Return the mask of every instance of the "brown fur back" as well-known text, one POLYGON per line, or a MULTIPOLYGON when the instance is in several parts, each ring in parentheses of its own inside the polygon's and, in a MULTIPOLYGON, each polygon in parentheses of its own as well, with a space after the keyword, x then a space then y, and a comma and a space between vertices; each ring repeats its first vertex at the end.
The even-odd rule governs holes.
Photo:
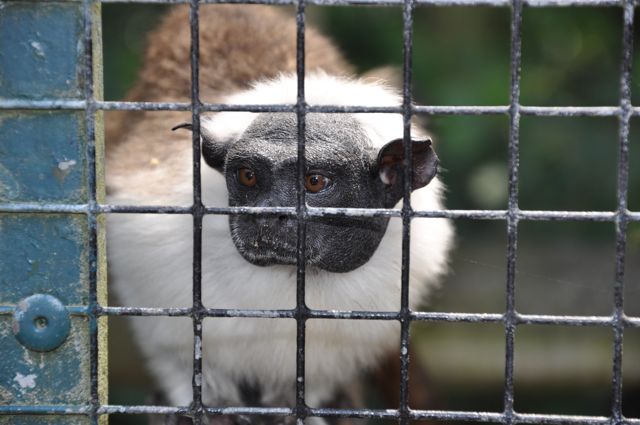
MULTIPOLYGON (((222 95, 247 87, 252 81, 273 77, 283 72, 296 72, 296 28, 295 17, 290 8, 258 5, 202 5, 200 9, 200 97, 203 102, 217 102, 222 95)), ((127 96, 126 101, 141 101, 168 102, 174 101, 189 102, 191 95, 191 85, 189 7, 183 5, 173 8, 163 19, 158 27, 148 35, 148 46, 138 80, 127 96)), ((305 37, 305 58, 307 70, 322 69, 332 74, 343 75, 351 74, 352 70, 333 44, 313 28, 307 27, 305 37)), ((123 141, 136 123, 146 118, 148 113, 117 112, 107 114, 107 150, 109 156, 115 144, 123 141)), ((168 128, 157 128, 164 133, 168 128)))

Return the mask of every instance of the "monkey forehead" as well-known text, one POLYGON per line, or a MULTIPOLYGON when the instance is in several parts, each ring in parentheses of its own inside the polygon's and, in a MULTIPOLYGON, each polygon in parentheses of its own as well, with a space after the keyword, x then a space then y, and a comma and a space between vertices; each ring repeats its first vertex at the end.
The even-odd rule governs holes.
MULTIPOLYGON (((348 114, 311 113, 306 115, 304 124, 306 153, 308 161, 324 161, 329 159, 335 162, 353 161, 358 158, 369 158, 373 151, 372 144, 358 120, 348 114)), ((251 124, 231 149, 229 153, 243 156, 254 152, 269 153, 270 158, 277 158, 282 161, 297 157, 298 135, 299 123, 296 115, 288 113, 265 113, 258 116, 251 124)))
MULTIPOLYGON (((310 105, 332 105, 341 106, 356 105, 376 107, 399 107, 403 102, 397 91, 379 81, 357 79, 328 75, 322 72, 311 72, 305 79, 305 100, 310 105)), ((223 99, 224 103, 240 105, 283 105, 296 103, 298 80, 295 74, 283 74, 275 78, 254 83, 252 88, 231 94, 223 99)), ((373 146, 379 149, 390 141, 403 136, 403 119, 400 113, 358 113, 352 115, 365 131, 373 146)), ((237 140, 261 113, 226 111, 203 117, 201 126, 217 141, 237 140)), ((416 127, 412 126, 412 136, 423 137, 416 127)))

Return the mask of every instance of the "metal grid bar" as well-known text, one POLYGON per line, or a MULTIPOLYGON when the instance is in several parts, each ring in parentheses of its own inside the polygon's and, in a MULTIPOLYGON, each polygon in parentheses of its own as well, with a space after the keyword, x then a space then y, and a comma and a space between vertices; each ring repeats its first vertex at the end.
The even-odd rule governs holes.
POLYGON ((511 425, 514 421, 514 351, 516 323, 515 318, 515 289, 518 225, 519 218, 517 214, 518 208, 519 138, 520 113, 519 109, 521 58, 522 26, 522 9, 523 5, 521 0, 513 0, 512 6, 511 29, 511 79, 510 108, 509 113, 510 123, 508 153, 509 172, 508 193, 507 239, 506 311, 504 316, 505 338, 505 370, 503 403, 504 407, 504 424, 511 425))
MULTIPOLYGON (((514 320, 516 324, 535 325, 580 326, 593 326, 612 327, 616 322, 616 316, 582 316, 521 314, 516 312, 514 320)), ((504 314, 496 313, 423 312, 411 311, 409 317, 411 321, 436 322, 493 323, 503 323, 505 319, 504 314)), ((192 307, 180 308, 140 307, 100 307, 97 312, 98 317, 132 316, 145 317, 161 316, 174 317, 192 317, 193 311, 192 307)), ((386 320, 401 321, 400 312, 386 311, 313 310, 309 308, 305 316, 309 319, 364 320, 386 320)), ((262 318, 269 319, 296 318, 296 310, 279 309, 273 310, 241 309, 204 309, 200 312, 202 317, 221 318, 262 318)), ((623 316, 620 321, 626 328, 640 328, 640 317, 623 316)), ((68 306, 70 314, 78 316, 86 316, 90 314, 90 310, 86 307, 68 306)), ((0 315, 13 315, 14 306, 0 306, 0 315)))
POLYGON ((306 305, 305 294, 306 262, 306 232, 307 228, 306 191, 304 184, 306 171, 306 155, 305 151, 306 133, 306 121, 307 107, 305 99, 305 0, 299 0, 297 4, 296 19, 296 57, 297 91, 296 115, 297 123, 297 170, 298 178, 296 211, 297 227, 296 288, 296 305, 294 316, 296 323, 296 376, 295 415, 297 425, 303 425, 308 413, 308 409, 305 399, 305 355, 306 333, 306 321, 308 317, 308 309, 306 305))
POLYGON ((189 18, 191 33, 191 48, 190 52, 191 76, 191 99, 193 166, 193 204, 192 208, 193 222, 193 260, 192 295, 193 345, 192 404, 189 410, 189 414, 192 418, 195 425, 203 425, 204 407, 202 401, 202 336, 203 330, 202 277, 202 226, 204 214, 201 193, 201 172, 200 117, 201 109, 199 91, 199 0, 191 0, 189 18))
POLYGON ((87 215, 89 231, 89 266, 88 275, 89 285, 88 320, 89 324, 90 386, 90 396, 91 408, 89 413, 91 424, 98 425, 98 412, 100 405, 99 382, 98 313, 99 305, 97 297, 98 290, 97 283, 97 263, 98 259, 97 188, 95 116, 96 118, 94 83, 93 58, 93 0, 83 0, 83 13, 84 25, 83 32, 84 66, 83 72, 84 76, 85 120, 86 125, 87 149, 86 153, 87 167, 88 210, 87 215))
MULTIPOLYGON (((524 0, 523 4, 530 7, 573 7, 578 6, 601 7, 622 6, 625 0, 524 0)), ((484 6, 507 7, 512 3, 508 0, 417 0, 413 3, 417 6, 484 6)), ((356 5, 395 6, 403 6, 403 0, 308 0, 309 4, 329 6, 356 5)), ((263 4, 286 5, 297 5, 297 0, 201 0, 201 3, 208 4, 263 4)), ((103 3, 129 3, 135 1, 136 3, 159 4, 175 4, 186 3, 190 0, 102 0, 103 3)))
MULTIPOLYGON (((192 41, 192 103, 109 102, 97 101, 94 96, 91 48, 92 40, 90 7, 96 0, 84 0, 85 14, 86 82, 85 100, 46 100, 42 101, 0 100, 0 109, 62 109, 85 110, 89 136, 88 149, 89 174, 87 178, 90 196, 88 205, 34 204, 0 205, 0 212, 25 213, 36 212, 58 212, 87 214, 92 234, 91 300, 88 308, 70 308, 72 314, 89 316, 92 324, 91 360, 92 390, 91 404, 86 406, 0 406, 0 414, 44 414, 89 415, 95 424, 98 416, 113 413, 190 415, 200 425, 204 414, 223 415, 230 414, 295 415, 300 425, 306 416, 398 419, 401 424, 424 419, 499 422, 504 423, 587 424, 621 423, 640 424, 640 419, 624 419, 621 408, 622 381, 621 374, 623 331, 625 327, 640 327, 640 317, 625 317, 623 307, 623 287, 626 228, 629 221, 640 221, 640 213, 627 211, 629 124, 632 116, 640 116, 640 108, 631 107, 630 82, 634 0, 453 0, 338 1, 308 0, 309 4, 374 4, 384 6, 403 6, 404 39, 403 102, 402 107, 308 106, 304 100, 304 0, 199 0, 101 0, 102 3, 128 2, 145 3, 189 3, 192 41), (306 208, 301 183, 296 208, 205 208, 201 203, 199 114, 205 111, 296 112, 298 119, 299 172, 304 176, 304 140, 305 114, 309 112, 355 113, 360 112, 402 113, 405 127, 405 203, 402 210, 371 209, 306 208), (522 9, 524 5, 533 7, 592 6, 624 6, 624 34, 621 85, 621 105, 617 107, 549 107, 519 106, 519 97, 522 9), (413 7, 420 5, 447 6, 475 5, 512 6, 512 25, 511 100, 509 106, 411 106, 410 88, 411 74, 411 20, 413 7), (296 105, 238 105, 204 104, 199 101, 198 78, 198 6, 204 3, 256 3, 297 5, 298 99, 296 105), (620 123, 618 173, 618 207, 616 212, 554 211, 522 211, 518 209, 518 130, 520 115, 619 117, 620 123), (413 114, 438 115, 508 115, 510 119, 509 164, 509 206, 507 210, 480 210, 412 211, 410 204, 410 185, 408 165, 410 161, 410 119, 413 114), (515 309, 515 267, 517 248, 517 225, 520 220, 562 220, 607 221, 616 223, 616 250, 615 309, 613 316, 575 316, 521 315, 515 309), (95 143, 95 112, 102 110, 191 110, 193 130, 194 205, 189 207, 100 205, 96 202, 95 143), (506 310, 505 314, 484 314, 424 312, 411 312, 408 307, 409 227, 413 217, 435 217, 506 220, 508 233, 506 310), (332 311, 308 310, 304 298, 305 221, 308 217, 322 215, 386 216, 403 218, 403 262, 401 312, 332 311), (201 298, 201 267, 202 219, 205 214, 287 214, 298 218, 298 286, 297 305, 294 310, 236 310, 204 309, 201 298), (102 307, 97 302, 95 264, 97 256, 96 217, 105 213, 137 213, 192 214, 194 219, 194 255, 193 304, 191 308, 102 307), (530 324, 613 327, 614 332, 612 417, 523 414, 516 413, 513 408, 514 327, 521 324, 530 324), (504 408, 503 413, 432 411, 410 410, 408 404, 408 331, 411 321, 483 322, 504 323, 506 350, 504 408), (354 320, 398 320, 401 324, 401 402, 398 410, 344 409, 312 409, 307 407, 304 398, 304 355, 305 321, 311 318, 324 318, 354 320), (97 316, 191 316, 194 324, 193 403, 188 407, 99 405, 97 381, 97 316), (236 407, 214 408, 202 406, 202 355, 201 348, 202 320, 206 317, 296 318, 298 326, 296 409, 236 407)), ((12 313, 12 308, 0 306, 0 315, 12 313)))
MULTIPOLYGON (((490 412, 427 410, 410 410, 409 415, 409 420, 423 420, 477 422, 505 423, 507 418, 504 413, 490 412)), ((513 413, 512 418, 514 424, 565 425, 611 425, 611 418, 602 416, 561 415, 551 414, 527 414, 513 413)), ((399 419, 399 412, 395 410, 367 409, 340 409, 308 408, 309 416, 328 418, 399 419)), ((190 409, 186 407, 140 405, 102 405, 98 411, 98 415, 116 414, 147 415, 151 414, 162 415, 182 415, 190 413, 190 409)), ((0 414, 31 414, 73 416, 86 415, 92 406, 0 406, 0 414)), ((242 415, 289 416, 294 414, 294 409, 280 407, 268 408, 246 407, 226 407, 224 408, 206 408, 205 413, 212 415, 242 415)), ((627 425, 640 425, 640 419, 632 418, 625 418, 623 423, 627 425)))
POLYGON ((614 318, 613 322, 614 340, 612 380, 612 394, 611 419, 614 424, 621 424, 624 420, 622 410, 622 355, 624 332, 624 273, 626 244, 628 183, 629 175, 629 141, 631 110, 631 73, 633 57, 633 37, 634 1, 625 1, 623 17, 622 54, 620 84, 619 146, 618 155, 617 195, 618 205, 618 212, 615 224, 616 232, 616 260, 614 290, 614 318))
MULTIPOLYGON (((618 216, 618 212, 597 211, 557 211, 519 210, 514 213, 520 220, 539 221, 576 221, 615 222, 618 216)), ((419 210, 413 212, 414 217, 425 218, 440 218, 486 220, 506 220, 508 216, 508 210, 419 210)), ((41 204, 17 203, 15 204, 0 204, 0 213, 71 213, 84 214, 89 211, 88 205, 84 204, 71 205, 67 204, 41 204)), ((95 207, 97 213, 126 214, 132 213, 139 214, 192 214, 193 207, 171 206, 117 205, 102 204, 95 207)), ((330 208, 307 207, 307 217, 330 216, 336 217, 347 216, 372 217, 402 217, 402 210, 392 209, 330 208)), ((296 216, 296 210, 292 207, 204 207, 203 213, 213 215, 233 215, 237 214, 250 215, 279 215, 296 216)), ((627 211, 625 215, 628 222, 640 221, 640 213, 627 211)))
MULTIPOLYGON (((560 117, 619 117, 621 113, 620 106, 520 106, 520 114, 529 116, 560 117)), ((411 113, 417 115, 509 115, 510 106, 458 106, 436 105, 410 105, 411 113)), ((183 102, 141 102, 119 101, 95 101, 95 110, 114 111, 191 111, 191 104, 183 102)), ((0 99, 0 110, 6 109, 15 110, 81 110, 86 108, 86 102, 81 100, 73 100, 57 99, 30 101, 19 99, 0 99)), ((221 112, 225 111, 240 112, 251 112, 296 113, 296 105, 284 104, 262 105, 201 103, 201 112, 221 112)), ((402 113, 404 107, 343 105, 306 105, 307 113, 402 113)), ((630 107, 632 116, 640 116, 640 107, 630 107)))
POLYGON ((401 293, 399 318, 400 322, 400 368, 399 409, 399 425, 405 425, 409 423, 409 339, 409 334, 411 323, 409 297, 410 265, 410 234, 412 214, 411 202, 412 168, 412 141, 411 137, 412 103, 411 89, 412 79, 413 13, 414 4, 412 0, 405 0, 403 6, 403 76, 402 99, 403 134, 403 187, 402 228, 401 293))

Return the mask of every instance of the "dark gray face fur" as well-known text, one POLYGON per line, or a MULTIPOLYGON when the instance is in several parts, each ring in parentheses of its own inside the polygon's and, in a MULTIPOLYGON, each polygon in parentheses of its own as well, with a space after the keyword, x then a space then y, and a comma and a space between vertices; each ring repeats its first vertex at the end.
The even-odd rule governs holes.
MULTIPOLYGON (((307 205, 315 207, 391 208, 401 199, 402 187, 401 182, 402 140, 393 141, 379 152, 373 148, 359 122, 348 114, 309 114, 306 118, 306 159, 307 175, 323 175, 329 183, 319 192, 306 191, 307 205), (386 183, 380 178, 384 173, 386 183)), ((294 114, 260 114, 239 139, 223 142, 203 138, 203 155, 208 164, 224 173, 228 189, 230 206, 273 207, 277 206, 294 207, 297 202, 297 120, 294 114), (243 184, 239 174, 241 169, 250 169, 255 177, 254 185, 243 184)), ((348 272, 366 263, 374 253, 384 235, 389 218, 315 217, 308 220, 306 258, 307 264, 332 272, 348 272)), ((297 225, 295 218, 279 216, 234 215, 229 218, 232 238, 240 254, 251 263, 262 266, 277 264, 296 265, 297 225)), ((413 189, 423 186, 435 175, 438 160, 430 147, 430 141, 415 141, 414 146, 413 189)))

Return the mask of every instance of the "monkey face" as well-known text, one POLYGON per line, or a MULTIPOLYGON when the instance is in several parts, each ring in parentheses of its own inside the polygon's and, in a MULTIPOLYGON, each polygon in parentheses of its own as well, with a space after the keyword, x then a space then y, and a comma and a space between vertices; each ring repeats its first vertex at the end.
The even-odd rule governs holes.
MULTIPOLYGON (((338 115, 326 116, 310 115, 307 120, 305 189, 307 205, 317 207, 354 207, 364 208, 381 207, 381 197, 376 183, 377 177, 370 168, 373 150, 367 147, 365 137, 352 117, 338 115)), ((262 115, 227 152, 224 169, 229 193, 229 205, 236 206, 273 207, 278 206, 295 207, 297 203, 297 189, 299 178, 297 163, 297 123, 293 115, 262 115)), ((347 272, 365 263, 373 254, 384 234, 388 220, 383 218, 313 217, 306 221, 306 261, 308 265, 334 272, 347 272)), ((230 217, 230 230, 235 245, 244 258, 254 264, 264 266, 275 264, 295 265, 297 260, 298 221, 293 216, 273 216, 238 215, 230 217)))
MULTIPOLYGON (((366 208, 392 208, 400 199, 403 192, 400 178, 402 155, 402 140, 395 140, 380 151, 374 149, 358 121, 348 114, 310 114, 306 116, 305 137, 306 172, 304 178, 306 205, 313 207, 366 208)), ((208 164, 224 173, 228 189, 230 206, 270 207, 296 207, 299 181, 297 146, 298 119, 292 114, 261 114, 252 122, 239 139, 222 143, 205 139, 203 143, 203 156, 208 164)), ((308 265, 332 272, 347 272, 358 268, 370 259, 383 237, 388 223, 388 217, 349 217, 314 216, 307 219, 305 260, 308 265)), ((295 217, 283 215, 234 215, 229 218, 231 236, 238 251, 248 261, 261 267, 277 264, 292 265, 297 264, 298 223, 295 217)), ((428 142, 418 142, 423 149, 413 152, 420 163, 415 164, 415 170, 428 174, 426 184, 435 174, 436 160, 428 142)))

